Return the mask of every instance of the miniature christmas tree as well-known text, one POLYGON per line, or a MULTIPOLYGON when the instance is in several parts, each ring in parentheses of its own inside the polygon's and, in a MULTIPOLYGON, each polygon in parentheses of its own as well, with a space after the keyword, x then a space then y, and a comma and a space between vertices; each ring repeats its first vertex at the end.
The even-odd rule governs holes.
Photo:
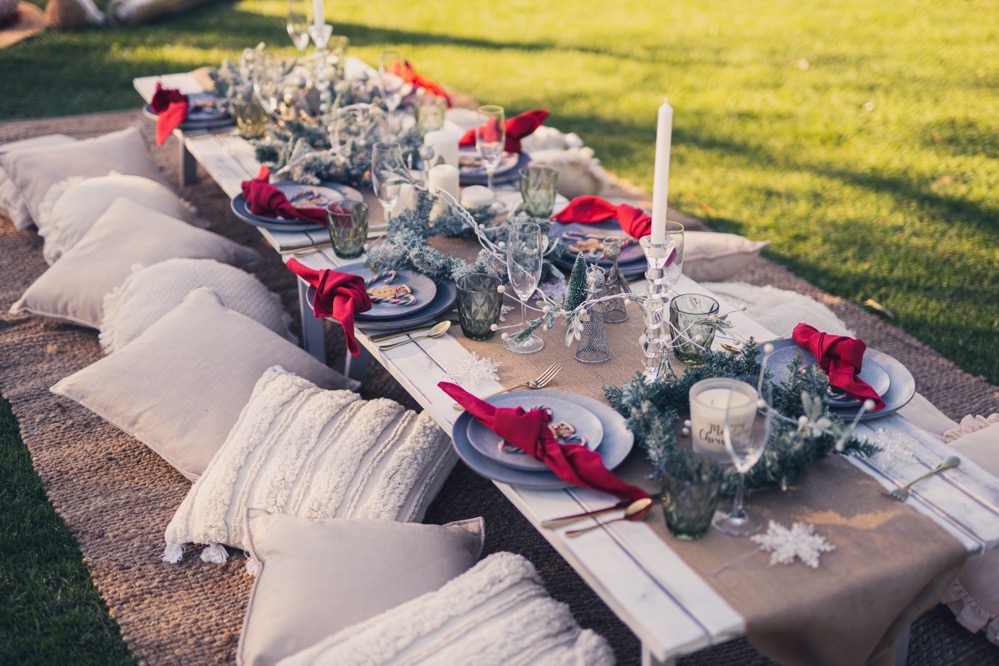
POLYGON ((565 305, 565 309, 569 311, 573 311, 586 300, 587 294, 586 272, 588 268, 581 252, 576 257, 573 267, 568 280, 565 305))

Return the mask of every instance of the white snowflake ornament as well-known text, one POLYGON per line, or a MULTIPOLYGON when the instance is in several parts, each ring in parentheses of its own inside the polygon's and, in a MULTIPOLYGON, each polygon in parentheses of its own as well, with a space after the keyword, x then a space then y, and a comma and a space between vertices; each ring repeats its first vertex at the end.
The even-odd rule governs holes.
POLYGON ((811 568, 818 568, 820 553, 832 551, 836 547, 814 532, 814 525, 802 523, 794 523, 789 530, 780 523, 770 520, 766 533, 751 537, 752 541, 760 545, 760 550, 771 552, 770 565, 779 564, 792 564, 796 558, 811 568))
POLYGON ((447 374, 448 380, 467 388, 474 388, 487 379, 498 381, 497 362, 487 357, 480 357, 473 351, 470 355, 458 361, 444 363, 443 368, 447 374))

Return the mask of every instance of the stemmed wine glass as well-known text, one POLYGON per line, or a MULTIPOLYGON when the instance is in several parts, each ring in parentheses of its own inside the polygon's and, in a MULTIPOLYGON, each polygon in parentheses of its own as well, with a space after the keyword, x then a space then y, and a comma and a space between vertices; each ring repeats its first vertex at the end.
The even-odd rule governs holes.
POLYGON ((273 116, 277 111, 283 96, 284 65, 280 60, 269 53, 263 51, 258 57, 255 63, 253 78, 253 91, 261 105, 268 114, 273 116))
POLYGON ((670 265, 666 268, 664 276, 665 285, 669 291, 679 280, 682 270, 684 254, 684 226, 678 222, 670 221, 666 221, 666 231, 675 248, 675 256, 670 265))
MULTIPOLYGON (((507 246, 507 267, 510 284, 521 302, 522 318, 526 325, 527 319, 526 300, 533 294, 539 283, 543 264, 544 236, 538 223, 531 222, 512 223, 508 231, 507 246)), ((526 354, 540 351, 544 346, 544 340, 533 334, 518 343, 516 335, 508 337, 504 342, 504 347, 513 353, 526 354)))
POLYGON ((483 167, 486 171, 488 189, 493 190, 493 175, 502 160, 504 150, 506 134, 505 125, 505 113, 503 107, 494 105, 485 105, 478 108, 477 115, 477 125, 475 133, 476 145, 483 167))
POLYGON ((404 61, 402 52, 398 50, 385 50, 381 52, 379 63, 379 88, 388 113, 389 131, 394 134, 395 130, 393 125, 395 113, 401 103, 404 84, 404 80, 393 72, 393 66, 398 62, 401 66, 404 61))
POLYGON ((309 16, 309 11, 311 7, 309 0, 288 0, 288 4, 287 31, 293 43, 299 51, 304 52, 308 46, 310 41, 309 28, 310 23, 309 16))
POLYGON ((373 191, 383 206, 386 224, 390 219, 391 211, 398 202, 404 180, 402 174, 405 168, 400 144, 395 142, 390 143, 378 142, 373 147, 371 166, 371 179, 373 191))
POLYGON ((756 377, 739 377, 724 403, 724 413, 722 431, 725 448, 739 475, 739 481, 732 507, 727 512, 717 511, 712 524, 724 533, 734 536, 748 536, 756 533, 763 528, 763 518, 758 514, 747 512, 743 506, 745 474, 760 460, 765 450, 772 428, 774 413, 772 405, 772 384, 767 381, 758 381, 756 377))

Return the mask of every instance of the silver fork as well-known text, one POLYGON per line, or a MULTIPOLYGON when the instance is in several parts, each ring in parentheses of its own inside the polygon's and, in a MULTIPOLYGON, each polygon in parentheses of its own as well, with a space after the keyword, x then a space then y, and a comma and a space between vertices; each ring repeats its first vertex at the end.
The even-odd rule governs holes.
POLYGON ((909 489, 916 483, 924 479, 948 469, 958 466, 961 462, 959 457, 955 456, 949 456, 933 468, 933 469, 911 481, 901 488, 885 493, 889 496, 899 501, 904 502, 910 497, 909 489))
MULTIPOLYGON (((557 363, 553 363, 540 375, 535 379, 524 382, 483 397, 482 399, 487 399, 493 397, 521 388, 527 388, 533 390, 541 389, 546 387, 562 369, 561 365, 557 363)), ((457 403, 453 403, 452 407, 457 410, 465 409, 457 403)))

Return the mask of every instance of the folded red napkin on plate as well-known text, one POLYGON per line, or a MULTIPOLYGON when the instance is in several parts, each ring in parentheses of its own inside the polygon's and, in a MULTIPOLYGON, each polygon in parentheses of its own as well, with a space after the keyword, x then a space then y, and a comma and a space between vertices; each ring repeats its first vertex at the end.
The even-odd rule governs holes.
POLYGON ((390 66, 389 71, 393 75, 400 77, 403 81, 437 96, 445 99, 449 108, 452 106, 451 99, 442 87, 436 82, 429 78, 419 74, 410 64, 407 60, 398 60, 390 66))
POLYGON ((815 356, 820 366, 828 375, 830 385, 860 400, 870 399, 874 401, 876 410, 885 407, 884 401, 871 386, 858 377, 862 367, 866 344, 858 339, 824 333, 805 323, 798 323, 792 333, 792 339, 800 346, 812 352, 815 356))
POLYGON ((341 324, 346 337, 347 347, 351 354, 357 356, 359 352, 354 333, 354 315, 371 309, 372 303, 367 293, 364 279, 359 276, 327 269, 311 269, 292 257, 287 263, 288 269, 305 280, 317 290, 312 304, 315 318, 331 317, 341 324))
MULTIPOLYGON (((542 108, 525 112, 507 120, 505 124, 506 134, 504 151, 512 154, 521 152, 521 140, 532 133, 541 126, 550 113, 542 108)), ((465 146, 476 146, 476 129, 470 129, 462 137, 458 145, 465 146)), ((486 123, 482 127, 488 130, 490 124, 486 123)))
POLYGON ((574 198, 567 207, 551 218, 562 223, 593 223, 613 219, 617 219, 624 231, 634 238, 638 239, 651 234, 651 217, 642 210, 627 204, 616 205, 598 197, 590 195, 585 195, 574 198))
POLYGON ((250 212, 254 214, 269 217, 281 217, 285 219, 299 219, 327 226, 326 209, 317 207, 296 207, 291 204, 284 193, 277 188, 269 184, 269 169, 265 166, 261 166, 257 178, 241 182, 242 193, 247 202, 250 212))
POLYGON ((173 130, 187 119, 190 106, 188 96, 181 93, 176 89, 164 88, 161 83, 157 83, 156 91, 149 105, 157 115, 156 124, 156 145, 162 145, 167 139, 173 130))
POLYGON ((578 444, 559 444, 547 426, 552 418, 544 409, 526 411, 522 408, 508 408, 496 407, 474 396, 455 384, 441 381, 438 386, 467 410, 487 428, 532 457, 545 463, 556 476, 574 485, 606 493, 630 502, 650 496, 639 487, 626 483, 607 469, 598 453, 578 444))

